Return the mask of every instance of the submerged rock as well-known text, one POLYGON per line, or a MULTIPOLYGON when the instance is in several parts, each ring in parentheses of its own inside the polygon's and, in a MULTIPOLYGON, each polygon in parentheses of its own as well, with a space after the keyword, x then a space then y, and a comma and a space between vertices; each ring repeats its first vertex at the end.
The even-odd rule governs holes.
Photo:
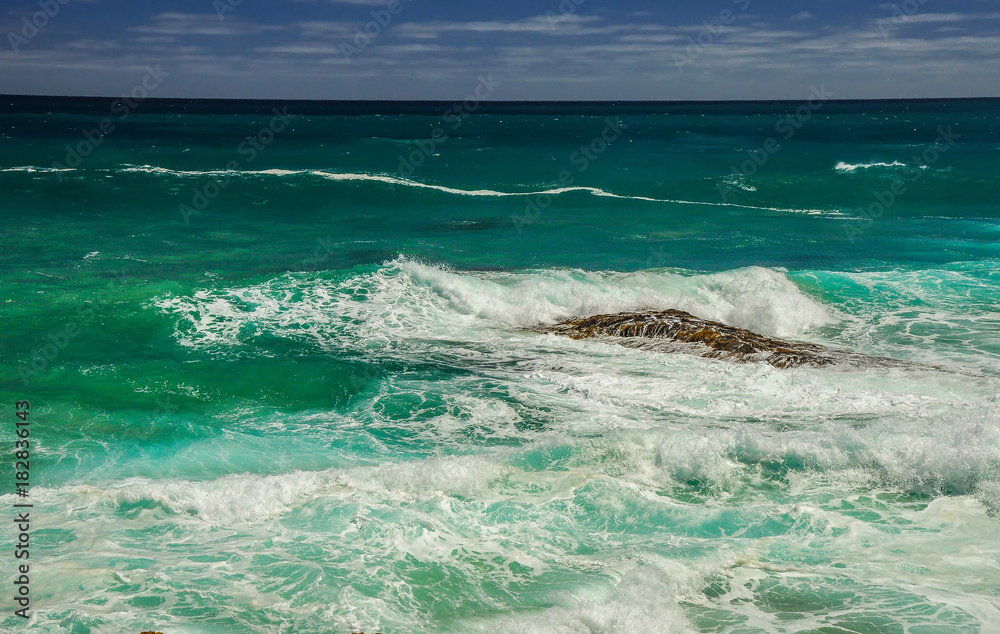
POLYGON ((707 357, 743 362, 763 362, 779 368, 841 364, 888 367, 927 367, 884 357, 876 357, 828 348, 810 343, 781 340, 717 322, 701 319, 683 311, 671 310, 609 314, 572 319, 550 326, 539 326, 533 330, 567 336, 576 339, 599 339, 631 347, 672 352, 685 352, 707 357))

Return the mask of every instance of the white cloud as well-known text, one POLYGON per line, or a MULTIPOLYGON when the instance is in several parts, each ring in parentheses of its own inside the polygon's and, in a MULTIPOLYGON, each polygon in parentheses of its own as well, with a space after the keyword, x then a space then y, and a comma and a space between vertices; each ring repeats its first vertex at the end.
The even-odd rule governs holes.
POLYGON ((154 16, 150 24, 131 27, 127 30, 134 32, 157 35, 190 35, 213 36, 236 36, 261 33, 265 31, 282 30, 286 27, 279 25, 264 25, 245 22, 235 17, 231 17, 224 21, 220 21, 218 15, 212 13, 200 14, 173 12, 166 12, 154 16))
POLYGON ((354 29, 358 27, 357 23, 345 21, 307 21, 295 23, 293 26, 300 31, 302 37, 311 39, 316 38, 348 38, 354 35, 354 29))
POLYGON ((99 51, 116 50, 121 48, 121 44, 117 41, 111 40, 81 39, 68 42, 65 47, 69 48, 90 51, 99 51))
POLYGON ((912 15, 904 15, 898 18, 904 23, 919 24, 931 23, 929 24, 964 22, 988 20, 996 20, 1000 19, 1000 13, 983 13, 973 14, 951 13, 917 13, 912 15))
POLYGON ((444 33, 497 33, 565 36, 577 36, 610 34, 623 32, 632 29, 629 25, 597 25, 604 20, 595 16, 559 15, 554 13, 550 15, 541 15, 519 20, 507 21, 503 20, 459 22, 442 21, 410 22, 400 25, 393 30, 395 36, 408 38, 427 39, 437 38, 444 33))
POLYGON ((534 16, 518 20, 428 21, 397 20, 380 34, 376 43, 346 60, 339 46, 353 39, 359 22, 339 20, 281 21, 258 25, 231 14, 223 22, 213 13, 166 12, 113 38, 64 40, 49 47, 0 54, 0 82, 10 86, 86 86, 88 93, 115 94, 117 81, 134 83, 132 66, 160 62, 173 73, 162 96, 265 96, 321 98, 459 98, 481 73, 492 72, 504 82, 504 99, 599 99, 802 98, 811 84, 824 83, 841 97, 974 95, 997 84, 1000 33, 995 22, 1000 14, 920 13, 906 18, 912 25, 925 24, 930 28, 900 28, 885 38, 877 25, 888 13, 851 26, 838 26, 802 16, 779 15, 770 21, 745 15, 713 36, 680 72, 674 56, 685 53, 704 26, 698 22, 665 25, 645 15, 591 16, 534 16))

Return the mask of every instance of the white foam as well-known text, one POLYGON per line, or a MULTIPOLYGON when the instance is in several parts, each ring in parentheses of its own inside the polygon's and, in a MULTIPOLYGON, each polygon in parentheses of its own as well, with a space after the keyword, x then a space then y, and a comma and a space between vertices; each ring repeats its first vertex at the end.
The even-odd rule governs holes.
POLYGON ((151 500, 162 504, 177 513, 196 515, 200 520, 219 526, 266 520, 287 513, 293 508, 324 492, 344 490, 347 486, 337 471, 297 472, 273 476, 233 475, 203 482, 131 480, 106 492, 114 503, 118 504, 151 500))
POLYGON ((463 631, 546 634, 578 634, 591 633, 614 634, 622 632, 660 632, 667 634, 689 632, 693 629, 676 599, 704 580, 681 564, 654 557, 643 557, 643 567, 636 566, 637 562, 621 562, 622 572, 612 573, 615 578, 614 586, 595 585, 557 593, 551 598, 558 604, 531 615, 518 615, 462 623, 463 631))
MULTIPOLYGON (((320 169, 285 169, 275 168, 260 170, 177 170, 159 166, 127 164, 119 168, 104 171, 131 173, 142 173, 189 178, 232 176, 250 177, 265 176, 283 177, 294 176, 313 176, 336 182, 374 182, 389 185, 432 190, 459 196, 500 198, 517 197, 553 196, 575 192, 587 193, 597 197, 658 203, 751 209, 811 215, 847 216, 841 209, 805 209, 664 198, 622 194, 608 191, 598 187, 584 186, 557 187, 527 191, 505 191, 490 189, 465 189, 422 182, 391 175, 366 173, 336 172, 320 169)), ((51 172, 76 171, 77 168, 49 168, 29 166, 0 168, 0 172, 51 172)), ((754 191, 753 187, 743 187, 748 191, 754 191)))
MULTIPOLYGON (((463 498, 486 502, 507 498, 533 502, 566 496, 559 491, 571 490, 588 482, 587 474, 566 473, 555 479, 548 473, 524 472, 502 463, 502 455, 481 455, 432 458, 344 470, 298 471, 274 475, 230 474, 213 480, 197 481, 174 479, 155 480, 131 478, 109 487, 81 486, 33 489, 32 493, 40 503, 73 497, 81 507, 120 506, 152 501, 181 516, 216 527, 226 527, 269 522, 321 497, 344 498, 358 494, 373 502, 401 504, 457 498, 463 498), (511 475, 518 488, 506 490, 501 485, 511 475)), ((0 500, 14 501, 14 495, 4 495, 0 500)))
POLYGON ((417 284, 426 284, 458 311, 475 315, 516 327, 530 327, 540 324, 550 324, 573 317, 635 310, 676 308, 689 311, 701 317, 780 336, 799 335, 812 328, 837 321, 831 311, 802 293, 781 271, 756 267, 715 274, 689 276, 663 271, 620 274, 563 270, 517 275, 500 275, 482 278, 409 261, 400 261, 396 264, 417 284))
POLYGON ((480 274, 462 273, 401 258, 370 274, 356 276, 332 286, 320 278, 288 276, 254 287, 196 292, 193 296, 164 298, 155 303, 163 311, 178 317, 178 339, 187 346, 239 345, 249 326, 283 337, 307 337, 322 344, 367 346, 410 340, 465 337, 474 342, 493 331, 555 323, 571 317, 635 310, 676 308, 710 319, 775 336, 798 337, 814 328, 837 322, 837 314, 802 292, 782 271, 757 267, 706 275, 686 275, 665 271, 623 273, 552 270, 534 272, 480 274))
POLYGON ((49 167, 27 166, 18 166, 16 167, 0 168, 0 172, 14 172, 37 173, 54 173, 61 172, 76 171, 76 168, 63 168, 49 167))
MULTIPOLYGON (((135 595, 161 594, 171 602, 197 578, 224 582, 226 606, 235 600, 302 628, 326 622, 349 628, 375 623, 382 630, 441 626, 425 611, 418 574, 445 575, 447 591, 435 598, 445 605, 488 604, 516 593, 547 606, 533 611, 505 606, 488 619, 459 618, 455 631, 547 632, 691 631, 684 606, 700 605, 745 617, 745 626, 768 630, 775 617, 759 607, 772 588, 804 606, 800 624, 822 628, 829 613, 806 610, 810 596, 850 601, 850 610, 838 616, 897 614, 900 595, 922 608, 907 613, 907 619, 933 619, 937 605, 975 615, 986 626, 998 623, 990 605, 998 546, 984 538, 996 525, 984 506, 969 494, 923 502, 880 497, 900 490, 922 492, 981 479, 996 482, 1000 436, 995 407, 978 422, 942 410, 943 416, 913 417, 895 403, 885 419, 857 430, 852 420, 838 422, 804 400, 811 415, 788 420, 802 429, 781 429, 722 414, 658 422, 656 428, 591 436, 579 419, 609 414, 605 403, 583 392, 558 395, 558 391, 537 400, 566 425, 552 425, 536 443, 505 449, 479 449, 477 455, 439 456, 367 466, 268 475, 234 474, 207 481, 134 479, 99 486, 35 487, 31 496, 50 526, 75 535, 40 573, 44 587, 56 589, 60 606, 121 592, 122 584, 138 586, 135 595), (511 465, 527 454, 548 457, 531 470, 511 465), (689 490, 693 479, 707 502, 686 500, 674 493, 689 490), (139 556, 157 560, 153 569, 115 564, 139 556), (791 467, 782 477, 767 480, 763 471, 769 463, 791 467), (336 592, 310 580, 336 573, 336 592), (172 512, 147 509, 149 500, 172 512), (493 588, 485 599, 477 590, 487 585, 493 588)), ((676 372, 673 379, 717 393, 721 374, 676 372)), ((657 376, 646 376, 635 390, 618 394, 624 402, 664 387, 657 376)), ((99 611, 113 621, 129 612, 127 603, 110 602, 99 611)), ((654 418, 655 408, 638 407, 631 418, 654 418)), ((39 602, 40 619, 48 618, 55 605, 39 602)), ((635 362, 610 368, 624 379, 635 362)), ((811 380, 804 374, 791 377, 786 386, 811 380)), ((174 602, 145 613, 171 612, 174 602)), ((831 376, 817 376, 813 387, 822 387, 831 376)), ((461 383, 450 388, 468 397, 461 383)), ((507 378, 531 381, 514 372, 507 378)), ((405 421, 385 421, 396 429, 405 421)))
POLYGON ((238 170, 175 170, 157 166, 145 165, 127 165, 116 170, 127 173, 143 173, 165 175, 187 177, 197 177, 212 176, 231 175, 245 173, 238 170))
MULTIPOLYGON (((924 372, 832 369, 778 370, 765 365, 742 365, 525 332, 519 329, 575 316, 625 310, 680 308, 699 316, 782 337, 815 340, 841 322, 842 314, 805 294, 780 270, 753 268, 707 275, 683 275, 666 271, 620 273, 553 270, 516 273, 463 273, 399 258, 373 271, 334 282, 320 275, 287 276, 251 287, 200 291, 191 296, 163 298, 155 304, 175 322, 178 342, 219 356, 257 352, 256 336, 288 339, 303 350, 337 354, 346 351, 376 362, 380 359, 475 369, 506 386, 519 402, 553 411, 547 423, 551 428, 590 433, 654 428, 673 419, 805 421, 817 420, 886 420, 896 426, 901 416, 920 425, 974 410, 997 391, 990 379, 940 374, 930 381, 924 372)), ((493 438, 522 436, 512 431, 521 415, 500 402, 447 398, 448 413, 425 423, 434 443, 479 419, 493 438)), ((921 460, 916 454, 870 458, 894 482, 931 481, 931 476, 904 468, 921 460)), ((678 455, 693 455, 704 468, 717 464, 725 481, 725 456, 736 440, 705 453, 689 443, 678 446, 678 455)), ((950 460, 962 465, 964 459, 936 438, 909 443, 911 448, 935 445, 943 458, 925 472, 942 473, 950 460)), ((820 436, 809 440, 829 456, 808 459, 835 469, 846 451, 824 445, 820 436)), ((394 379, 384 389, 420 400, 427 385, 394 379)), ((457 394, 475 394, 478 378, 450 380, 457 394)), ((380 410, 364 407, 365 415, 383 421, 380 410)), ((942 475, 943 481, 956 482, 962 478, 942 475)))
POLYGON ((660 203, 721 207, 731 207, 816 215, 841 215, 840 210, 783 208, 730 203, 684 200, 680 199, 655 198, 643 196, 617 194, 597 187, 581 186, 570 186, 523 192, 508 192, 488 189, 476 190, 469 190, 430 184, 392 176, 355 173, 335 173, 318 170, 309 170, 302 173, 311 173, 336 181, 370 181, 409 187, 430 189, 456 195, 480 197, 522 197, 556 195, 572 192, 584 192, 600 197, 660 203))
POLYGON ((724 178, 723 181, 729 185, 748 192, 756 192, 757 188, 747 182, 749 180, 747 176, 743 174, 733 174, 724 178))
POLYGON ((877 161, 864 163, 857 163, 853 164, 842 161, 837 163, 834 169, 840 172, 852 173, 860 169, 887 168, 896 168, 919 167, 919 169, 928 169, 928 165, 912 166, 899 161, 885 162, 881 162, 877 161))
POLYGON ((389 185, 428 189, 456 195, 479 197, 516 197, 546 195, 557 195, 572 192, 586 192, 598 196, 654 202, 674 202, 672 201, 639 196, 631 196, 615 194, 595 187, 578 186, 574 187, 562 187, 523 192, 508 192, 489 189, 470 190, 426 183, 389 175, 362 173, 342 173, 316 169, 289 170, 285 169, 247 170, 175 170, 156 166, 144 165, 139 166, 131 165, 120 169, 124 172, 137 172, 188 177, 196 177, 230 175, 255 176, 286 176, 307 175, 318 176, 328 180, 340 182, 376 182, 389 185))
POLYGON ((841 347, 865 349, 875 354, 896 355, 900 349, 905 349, 909 359, 930 363, 960 364, 969 369, 998 372, 997 353, 1000 348, 1000 314, 995 310, 1000 301, 997 281, 1000 277, 988 268, 979 270, 959 263, 942 268, 916 271, 828 272, 807 274, 826 288, 839 289, 831 299, 840 307, 842 330, 827 343, 841 347))

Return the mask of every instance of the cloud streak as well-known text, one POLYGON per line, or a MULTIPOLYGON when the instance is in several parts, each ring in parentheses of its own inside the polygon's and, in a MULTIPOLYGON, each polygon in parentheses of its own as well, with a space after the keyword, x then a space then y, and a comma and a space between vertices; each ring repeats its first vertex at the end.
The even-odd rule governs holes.
POLYGON ((376 42, 345 64, 340 46, 371 18, 369 9, 386 4, 372 0, 290 0, 287 14, 254 14, 245 2, 222 23, 214 13, 154 12, 116 26, 97 23, 87 30, 67 23, 51 27, 54 36, 17 55, 0 51, 0 80, 16 92, 73 93, 89 79, 89 94, 113 94, 125 59, 130 67, 161 61, 173 67, 172 96, 304 98, 461 98, 463 88, 487 71, 505 79, 502 99, 733 99, 796 98, 805 87, 826 81, 842 97, 973 96, 1000 82, 1000 13, 982 11, 982 3, 972 3, 973 9, 909 14, 889 35, 880 31, 879 21, 891 15, 891 7, 867 7, 865 14, 823 15, 821 4, 803 11, 741 13, 701 48, 696 58, 678 74, 673 56, 689 50, 714 14, 677 16, 666 10, 607 11, 594 0, 583 6, 593 13, 481 16, 487 11, 471 7, 447 13, 481 14, 468 20, 444 15, 415 3, 383 30, 376 42))

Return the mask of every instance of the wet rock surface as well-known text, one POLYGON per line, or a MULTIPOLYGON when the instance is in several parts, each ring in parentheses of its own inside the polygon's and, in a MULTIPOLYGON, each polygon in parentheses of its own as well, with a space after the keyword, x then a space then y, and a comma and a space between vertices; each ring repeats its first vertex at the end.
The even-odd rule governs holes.
POLYGON ((630 312, 599 315, 567 320, 551 326, 536 326, 535 331, 567 336, 574 339, 598 339, 625 346, 669 352, 681 352, 745 363, 762 362, 780 368, 843 364, 872 367, 927 367, 908 362, 833 349, 806 342, 787 341, 762 335, 748 330, 702 319, 683 311, 671 309, 660 311, 630 312))

